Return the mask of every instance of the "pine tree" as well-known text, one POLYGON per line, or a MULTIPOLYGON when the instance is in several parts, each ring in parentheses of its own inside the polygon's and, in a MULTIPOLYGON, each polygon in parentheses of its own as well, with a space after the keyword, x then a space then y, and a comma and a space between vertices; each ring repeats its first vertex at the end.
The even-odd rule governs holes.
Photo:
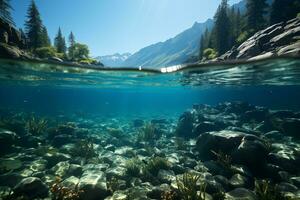
POLYGON ((42 39, 41 37, 42 41, 42 46, 45 47, 51 46, 51 41, 48 34, 47 28, 44 26, 42 29, 42 39))
POLYGON ((74 60, 74 47, 76 43, 75 41, 75 37, 72 31, 69 36, 69 42, 68 55, 70 60, 74 60))
POLYGON ((246 4, 247 10, 246 14, 247 18, 247 29, 251 30, 249 31, 251 32, 255 32, 263 28, 266 24, 265 16, 266 12, 267 5, 266 0, 247 0, 247 6, 246 4))
POLYGON ((35 0, 32 0, 31 5, 30 5, 28 10, 27 15, 28 20, 25 23, 25 28, 27 36, 28 42, 28 47, 33 50, 38 48, 41 47, 42 47, 42 34, 43 28, 42 21, 40 15, 40 14, 34 1, 35 0))
POLYGON ((200 42, 199 55, 199 60, 202 60, 204 48, 204 37, 205 37, 203 33, 201 36, 200 42))
POLYGON ((229 37, 230 31, 229 33, 230 25, 230 21, 228 17, 227 10, 228 12, 228 5, 227 0, 222 0, 221 4, 219 6, 217 11, 215 15, 215 21, 214 34, 216 45, 216 49, 220 55, 224 53, 230 48, 229 43, 230 35, 229 37))
POLYGON ((71 32, 69 36, 69 45, 70 47, 75 45, 76 41, 75 43, 75 37, 72 31, 71 32))
POLYGON ((61 29, 59 26, 59 29, 56 38, 55 36, 54 45, 58 53, 62 53, 65 54, 66 52, 66 44, 65 39, 62 35, 61 29))
POLYGON ((4 20, 6 22, 13 25, 14 27, 15 25, 15 24, 11 15, 11 12, 12 8, 10 4, 10 0, 0 0, 0 18, 4 20))

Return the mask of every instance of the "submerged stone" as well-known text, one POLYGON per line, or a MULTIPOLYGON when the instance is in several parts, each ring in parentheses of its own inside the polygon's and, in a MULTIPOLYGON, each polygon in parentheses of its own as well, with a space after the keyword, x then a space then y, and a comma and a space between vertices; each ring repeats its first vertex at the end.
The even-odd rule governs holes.
POLYGON ((24 178, 21 182, 16 185, 14 189, 14 194, 19 195, 24 195, 30 198, 30 199, 47 197, 49 189, 48 188, 39 178, 33 177, 27 177, 29 178, 24 178))

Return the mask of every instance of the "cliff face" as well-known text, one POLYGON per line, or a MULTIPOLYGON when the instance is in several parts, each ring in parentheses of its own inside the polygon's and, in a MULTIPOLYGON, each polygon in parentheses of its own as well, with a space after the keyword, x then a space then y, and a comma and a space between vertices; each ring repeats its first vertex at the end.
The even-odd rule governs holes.
POLYGON ((216 59, 215 61, 230 60, 240 59, 253 60, 271 57, 280 56, 300 56, 300 18, 298 17, 286 22, 282 22, 271 26, 265 29, 258 32, 238 47, 233 47, 232 49, 216 59))
POLYGON ((25 42, 22 38, 20 32, 18 31, 12 26, 11 25, 0 18, 0 43, 2 43, 19 47, 20 48, 24 48, 25 46, 25 42))

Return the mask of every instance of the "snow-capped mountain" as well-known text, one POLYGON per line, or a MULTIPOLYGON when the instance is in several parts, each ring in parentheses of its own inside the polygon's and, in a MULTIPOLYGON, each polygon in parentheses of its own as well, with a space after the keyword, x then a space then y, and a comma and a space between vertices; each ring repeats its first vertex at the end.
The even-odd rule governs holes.
POLYGON ((95 58, 97 60, 101 62, 106 66, 113 67, 121 67, 122 63, 129 57, 132 55, 130 53, 126 53, 122 54, 116 53, 117 54, 103 56, 99 56, 95 58))

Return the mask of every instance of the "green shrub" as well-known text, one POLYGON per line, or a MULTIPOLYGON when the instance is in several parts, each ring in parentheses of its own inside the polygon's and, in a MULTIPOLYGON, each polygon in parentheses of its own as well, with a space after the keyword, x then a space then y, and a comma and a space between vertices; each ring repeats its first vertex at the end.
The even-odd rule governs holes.
POLYGON ((90 58, 84 58, 86 59, 82 59, 78 62, 81 64, 88 64, 86 65, 94 64, 94 65, 98 64, 98 61, 94 59, 90 58))
POLYGON ((57 53, 56 54, 56 49, 54 47, 50 46, 49 47, 45 47, 37 48, 35 51, 35 53, 38 57, 43 58, 55 57, 57 53))
POLYGON ((246 41, 254 31, 252 30, 248 30, 250 31, 245 31, 241 33, 240 34, 236 40, 236 43, 239 45, 246 41))
POLYGON ((203 51, 203 55, 204 59, 209 60, 213 59, 217 57, 217 53, 214 49, 210 48, 208 48, 203 51))

